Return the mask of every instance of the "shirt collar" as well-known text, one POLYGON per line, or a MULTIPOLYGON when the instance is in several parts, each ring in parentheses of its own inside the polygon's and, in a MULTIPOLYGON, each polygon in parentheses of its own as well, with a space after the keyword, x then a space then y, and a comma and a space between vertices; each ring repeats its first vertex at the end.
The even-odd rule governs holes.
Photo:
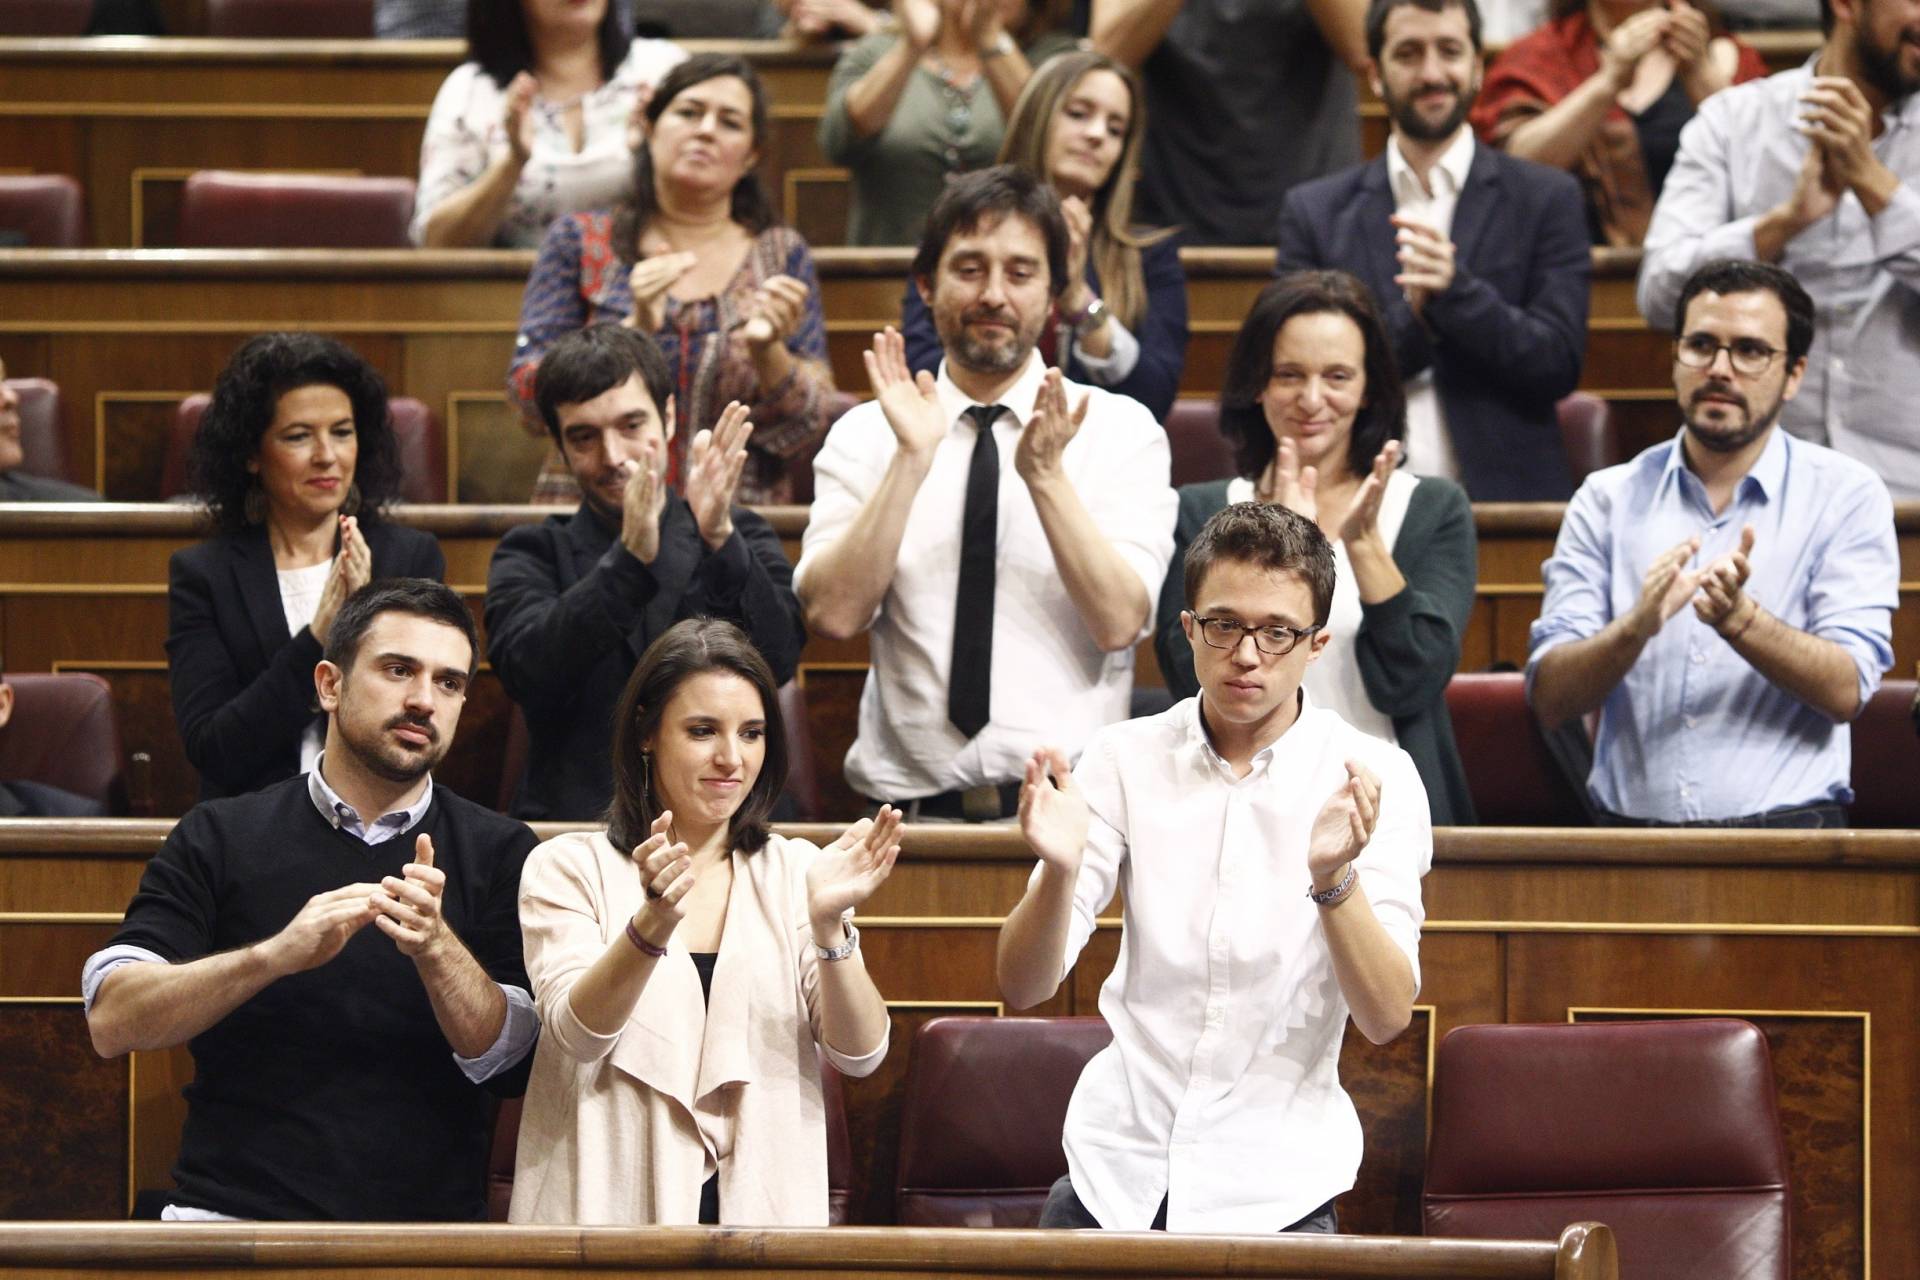
MULTIPOLYGON (((1202 766, 1231 781, 1245 781, 1233 777, 1231 767, 1213 746, 1202 718, 1202 705, 1204 696, 1203 692, 1186 701, 1189 707, 1184 728, 1187 745, 1202 766)), ((1295 732, 1306 718, 1312 705, 1306 689, 1303 684, 1297 692, 1298 712, 1294 721, 1282 734, 1252 757, 1248 777, 1257 776, 1271 765, 1277 749, 1295 732)))
POLYGON ((1463 126, 1458 130, 1454 140, 1439 157, 1431 173, 1436 190, 1429 195, 1399 147, 1397 135, 1389 137, 1386 160, 1390 185, 1398 202, 1431 199, 1446 193, 1456 197, 1464 189, 1474 156, 1473 129, 1463 126))
MULTIPOLYGON (((1014 416, 1017 424, 1025 424, 1032 416, 1037 395, 1047 366, 1036 350, 1030 353, 1026 365, 1016 380, 997 401, 1014 416)), ((978 403, 958 388, 949 375, 948 362, 943 358, 936 381, 937 396, 951 426, 958 423, 967 409, 978 403)))
POLYGON ((369 831, 376 827, 396 828, 395 834, 403 834, 421 821, 430 805, 433 794, 433 782, 429 773, 419 799, 410 807, 379 816, 372 824, 365 823, 355 809, 341 798, 323 777, 325 754, 322 750, 308 776, 308 789, 311 800, 322 816, 337 830, 345 826, 356 834, 369 831))
MULTIPOLYGON (((1789 435, 1776 423, 1770 430, 1770 437, 1762 453, 1736 487, 1740 497, 1756 489, 1761 500, 1770 502, 1780 493, 1790 459, 1789 435)), ((1682 473, 1692 475, 1685 459, 1686 429, 1684 425, 1673 441, 1673 446, 1662 473, 1662 486, 1678 484, 1682 473)), ((1699 483, 1699 477, 1693 476, 1694 482, 1699 483)))

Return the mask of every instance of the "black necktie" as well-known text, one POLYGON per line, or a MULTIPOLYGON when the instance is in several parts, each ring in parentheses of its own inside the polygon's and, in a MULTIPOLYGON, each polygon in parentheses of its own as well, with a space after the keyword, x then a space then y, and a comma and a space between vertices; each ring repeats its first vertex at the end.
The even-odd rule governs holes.
POLYGON ((991 671, 997 529, 997 495, 1001 465, 991 427, 1004 410, 1000 405, 970 407, 966 412, 976 423, 977 437, 970 464, 964 502, 948 703, 949 719, 968 740, 977 735, 990 719, 991 671))

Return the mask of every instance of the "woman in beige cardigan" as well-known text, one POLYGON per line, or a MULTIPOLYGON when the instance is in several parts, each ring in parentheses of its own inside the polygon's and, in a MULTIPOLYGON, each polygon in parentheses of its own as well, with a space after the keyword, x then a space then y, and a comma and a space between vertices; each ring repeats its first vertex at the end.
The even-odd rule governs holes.
POLYGON ((543 1026, 521 1122, 510 1220, 527 1223, 826 1225, 828 1206, 825 1120, 816 1044, 843 1073, 862 1077, 877 1068, 889 1043, 887 1009, 864 968, 850 914, 888 876, 898 851, 899 815, 890 809, 856 824, 827 849, 770 834, 765 822, 788 768, 772 673, 742 632, 727 622, 693 618, 671 627, 642 656, 619 702, 613 746, 614 795, 607 832, 564 834, 537 847, 526 861, 519 897, 527 965, 543 1026))

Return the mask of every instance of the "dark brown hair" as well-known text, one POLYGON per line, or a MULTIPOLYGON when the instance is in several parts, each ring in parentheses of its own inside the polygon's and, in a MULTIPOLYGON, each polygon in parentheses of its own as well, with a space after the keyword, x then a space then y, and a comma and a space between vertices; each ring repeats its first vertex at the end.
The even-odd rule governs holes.
POLYGON ((968 234, 1011 215, 1024 218, 1039 231, 1045 246, 1050 274, 1049 295, 1057 299, 1067 286, 1068 233, 1058 198, 1042 175, 1016 164, 1001 164, 951 178, 930 212, 910 270, 930 305, 943 252, 952 236, 968 234))
MULTIPOLYGON (((731 77, 741 80, 750 94, 753 146, 763 159, 769 145, 768 102, 764 84, 751 63, 733 54, 701 53, 690 56, 673 67, 654 88, 643 113, 650 131, 680 94, 710 80, 731 77)), ((631 199, 618 212, 611 233, 613 247, 626 263, 640 260, 639 240, 660 208, 649 137, 642 137, 634 153, 634 187, 631 199)), ((731 195, 731 219, 755 236, 780 221, 756 166, 737 180, 731 195)))
POLYGON ((1331 546, 1315 522, 1279 504, 1248 501, 1229 505, 1212 515, 1189 546, 1183 564, 1185 597, 1189 610, 1197 608, 1198 591, 1211 567, 1220 560, 1243 562, 1271 572, 1295 572, 1306 582, 1312 595, 1315 624, 1324 626, 1329 618, 1335 582, 1335 561, 1331 546))
POLYGON ((769 838, 768 818, 785 785, 790 764, 775 681, 768 664, 741 629, 729 621, 700 617, 677 622, 650 645, 635 667, 617 703, 612 741, 613 795, 607 817, 609 842, 626 854, 646 839, 662 808, 651 784, 651 767, 644 744, 659 728, 667 702, 687 679, 710 670, 735 674, 754 686, 761 698, 765 725, 765 757, 753 786, 728 825, 731 845, 749 853, 761 849, 769 838))

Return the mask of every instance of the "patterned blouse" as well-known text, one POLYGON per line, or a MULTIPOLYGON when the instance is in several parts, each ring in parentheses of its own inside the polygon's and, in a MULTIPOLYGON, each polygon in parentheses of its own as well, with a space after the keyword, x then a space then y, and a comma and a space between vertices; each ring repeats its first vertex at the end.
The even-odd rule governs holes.
MULTIPOLYGON (((667 299, 664 325, 655 334, 673 372, 678 425, 670 446, 669 481, 678 486, 688 443, 698 431, 711 428, 730 400, 749 405, 754 427, 736 501, 747 505, 789 502, 788 459, 807 451, 823 437, 833 384, 827 361, 826 331, 817 276, 808 246, 794 230, 777 224, 757 234, 738 272, 718 296, 690 301, 667 299), (761 284, 782 273, 808 286, 808 300, 797 330, 786 339, 793 371, 777 386, 762 389, 744 343, 729 338, 761 284)), ((540 359, 554 340, 587 324, 622 320, 634 310, 628 280, 631 264, 617 251, 612 239, 613 213, 574 214, 554 221, 541 248, 524 294, 516 354, 509 369, 508 388, 531 417, 533 383, 540 359)), ((542 475, 535 501, 568 501, 567 485, 552 485, 557 450, 542 475)))
MULTIPOLYGON (((534 148, 520 175, 504 218, 491 243, 496 247, 533 248, 539 245, 550 221, 563 214, 608 207, 628 198, 635 164, 627 139, 628 122, 642 89, 657 83, 687 53, 666 40, 638 39, 607 81, 582 99, 583 145, 576 151, 566 133, 562 112, 542 98, 534 99, 534 148)), ((476 181, 509 147, 504 126, 505 88, 471 61, 454 69, 435 96, 423 140, 412 239, 421 244, 428 215, 444 201, 476 181)))

